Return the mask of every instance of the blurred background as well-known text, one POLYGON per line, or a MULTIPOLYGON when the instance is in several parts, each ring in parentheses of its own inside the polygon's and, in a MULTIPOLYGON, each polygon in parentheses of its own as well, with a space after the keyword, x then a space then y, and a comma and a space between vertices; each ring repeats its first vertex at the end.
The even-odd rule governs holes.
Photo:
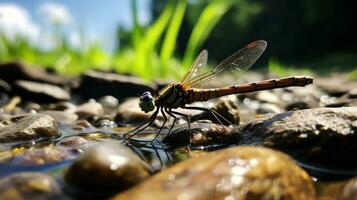
POLYGON ((268 43, 268 48, 253 70, 267 70, 280 76, 297 73, 310 74, 329 74, 335 72, 348 73, 351 78, 357 79, 357 32, 354 22, 357 17, 357 2, 350 0, 293 0, 289 1, 267 0, 144 0, 126 0, 80 1, 14 0, 10 1, 2 0, 0 4, 0 63, 19 60, 67 75, 77 75, 88 69, 92 69, 137 75, 147 79, 178 79, 188 68, 201 49, 206 49, 210 52, 209 63, 213 65, 254 40, 265 39, 268 43))

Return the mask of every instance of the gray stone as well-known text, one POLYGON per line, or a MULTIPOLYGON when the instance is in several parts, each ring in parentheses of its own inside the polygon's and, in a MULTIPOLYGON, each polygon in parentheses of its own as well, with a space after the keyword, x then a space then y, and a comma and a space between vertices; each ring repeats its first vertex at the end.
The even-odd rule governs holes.
POLYGON ((357 148, 356 144, 357 140, 357 107, 345 107, 341 108, 321 108, 292 111, 274 115, 270 115, 237 128, 233 132, 238 138, 238 144, 261 145, 291 152, 298 151, 304 161, 313 163, 322 164, 326 166, 336 167, 355 168, 351 163, 357 163, 357 158, 355 155, 357 148))
POLYGON ((19 93, 20 95, 30 99, 33 99, 42 102, 61 101, 70 99, 70 94, 66 91, 60 87, 53 85, 42 83, 29 81, 19 80, 15 82, 15 84, 14 89, 16 93, 19 93))
POLYGON ((47 110, 40 112, 47 115, 48 115, 54 118, 57 122, 61 122, 66 124, 71 125, 75 124, 77 119, 78 119, 78 115, 74 113, 64 111, 54 110, 47 110))
POLYGON ((275 104, 267 103, 262 103, 264 104, 260 104, 256 112, 260 114, 275 113, 279 113, 284 111, 280 108, 280 107, 275 104))
POLYGON ((352 89, 348 92, 348 97, 351 98, 357 98, 357 87, 352 89))
POLYGON ((120 100, 124 99, 124 98, 137 96, 143 92, 148 91, 152 92, 156 89, 155 85, 147 82, 137 77, 132 76, 128 76, 111 73, 107 73, 92 71, 88 71, 82 75, 80 85, 78 89, 79 92, 86 97, 90 98, 94 98, 96 99, 106 95, 111 95, 120 100))
POLYGON ((260 101, 266 103, 277 104, 281 103, 281 100, 278 95, 274 93, 271 91, 259 91, 256 96, 255 98, 260 101))
POLYGON ((29 140, 38 138, 43 137, 50 137, 59 136, 58 127, 56 122, 53 118, 48 115, 40 114, 32 114, 28 115, 16 116, 10 119, 6 120, 0 122, 0 142, 10 142, 24 140, 29 140))
POLYGON ((99 102, 104 108, 109 109, 114 109, 118 106, 118 102, 120 102, 116 98, 110 95, 107 95, 102 97, 98 100, 99 102))
POLYGON ((347 93, 351 90, 355 88, 357 88, 357 83, 355 82, 350 81, 347 77, 345 77, 340 74, 327 78, 323 78, 317 79, 316 83, 321 89, 329 94, 329 95, 334 96, 342 96, 342 95, 347 93))
POLYGON ((65 85, 68 81, 66 78, 56 75, 48 73, 42 68, 34 66, 30 66, 22 62, 21 62, 15 61, 17 62, 12 62, 1 64, 0 65, 0 78, 4 80, 9 82, 11 85, 14 81, 19 80, 27 80, 58 85, 65 85))
POLYGON ((289 111, 291 110, 302 109, 306 109, 310 108, 308 104, 306 102, 302 101, 296 101, 291 103, 290 103, 287 105, 286 105, 285 109, 289 111))
POLYGON ((145 113, 140 109, 139 104, 139 98, 130 98, 125 101, 119 105, 115 119, 115 121, 119 124, 138 124, 143 123, 143 122, 148 120, 153 112, 147 113, 145 113))
POLYGON ((104 112, 103 106, 99 103, 92 99, 86 103, 82 104, 77 107, 75 112, 79 117, 80 119, 84 119, 95 116, 99 116, 103 114, 104 112))

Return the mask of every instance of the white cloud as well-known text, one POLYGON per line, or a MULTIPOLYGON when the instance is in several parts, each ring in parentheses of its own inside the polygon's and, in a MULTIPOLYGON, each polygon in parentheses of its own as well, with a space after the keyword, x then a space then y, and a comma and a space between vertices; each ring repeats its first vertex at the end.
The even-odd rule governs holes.
POLYGON ((16 38, 17 37, 22 37, 28 39, 30 42, 34 42, 38 38, 40 31, 39 27, 35 24, 32 21, 26 10, 19 6, 15 4, 7 3, 9 4, 0 4, 0 33, 4 34, 8 39, 12 40, 16 38))
POLYGON ((77 31, 72 31, 69 35, 69 41, 72 47, 79 49, 83 44, 82 38, 80 33, 77 31))
POLYGON ((71 23, 72 19, 72 17, 66 7, 63 5, 51 2, 45 2, 47 3, 43 3, 40 7, 40 12, 42 15, 43 19, 45 19, 48 23, 55 24, 60 24, 62 25, 71 23))

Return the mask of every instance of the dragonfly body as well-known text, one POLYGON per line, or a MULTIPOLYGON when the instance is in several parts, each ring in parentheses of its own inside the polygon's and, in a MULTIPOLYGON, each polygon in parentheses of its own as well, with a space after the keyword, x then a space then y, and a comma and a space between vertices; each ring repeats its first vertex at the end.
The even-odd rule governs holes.
POLYGON ((233 94, 244 93, 277 88, 283 88, 293 86, 304 86, 312 83, 314 78, 303 76, 295 76, 277 79, 273 79, 256 82, 237 85, 235 84, 228 84, 221 80, 223 74, 229 72, 235 73, 237 77, 247 71, 261 55, 264 51, 267 45, 266 41, 260 40, 249 44, 229 57, 207 72, 202 73, 198 73, 202 67, 206 65, 208 56, 207 51, 203 50, 196 59, 188 71, 183 77, 180 83, 172 84, 163 89, 155 99, 150 92, 145 92, 140 98, 140 107, 145 112, 149 112, 155 110, 149 120, 141 125, 125 134, 123 138, 129 139, 151 125, 160 111, 164 118, 164 122, 154 140, 155 140, 165 125, 167 118, 166 114, 174 118, 174 120, 168 132, 170 133, 176 121, 177 116, 187 117, 189 130, 190 130, 190 117, 182 113, 175 111, 176 108, 192 109, 199 110, 204 110, 209 112, 220 122, 218 116, 226 120, 215 111, 209 108, 197 107, 190 107, 186 105, 196 102, 203 101, 227 95, 233 94), (207 87, 213 83, 219 84, 214 88, 207 87))
POLYGON ((180 84, 176 84, 170 85, 166 88, 161 91, 155 105, 162 106, 169 108, 185 107, 186 104, 190 104, 195 102, 206 101, 215 98, 228 95, 235 94, 253 92, 261 90, 266 90, 278 88, 282 88, 294 86, 304 86, 312 83, 313 81, 312 77, 300 76, 293 76, 289 77, 277 79, 273 79, 262 81, 230 86, 221 88, 209 89, 199 89, 191 88, 186 90, 180 84))

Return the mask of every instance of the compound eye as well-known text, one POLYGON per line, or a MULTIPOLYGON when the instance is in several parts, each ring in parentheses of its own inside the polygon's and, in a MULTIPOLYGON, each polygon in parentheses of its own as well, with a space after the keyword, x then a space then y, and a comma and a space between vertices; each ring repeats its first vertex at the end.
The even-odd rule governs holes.
POLYGON ((147 96, 143 96, 142 100, 144 101, 148 101, 152 98, 150 96, 146 95, 147 96))
POLYGON ((150 92, 147 91, 143 93, 140 98, 142 101, 149 101, 153 99, 153 98, 150 92))

